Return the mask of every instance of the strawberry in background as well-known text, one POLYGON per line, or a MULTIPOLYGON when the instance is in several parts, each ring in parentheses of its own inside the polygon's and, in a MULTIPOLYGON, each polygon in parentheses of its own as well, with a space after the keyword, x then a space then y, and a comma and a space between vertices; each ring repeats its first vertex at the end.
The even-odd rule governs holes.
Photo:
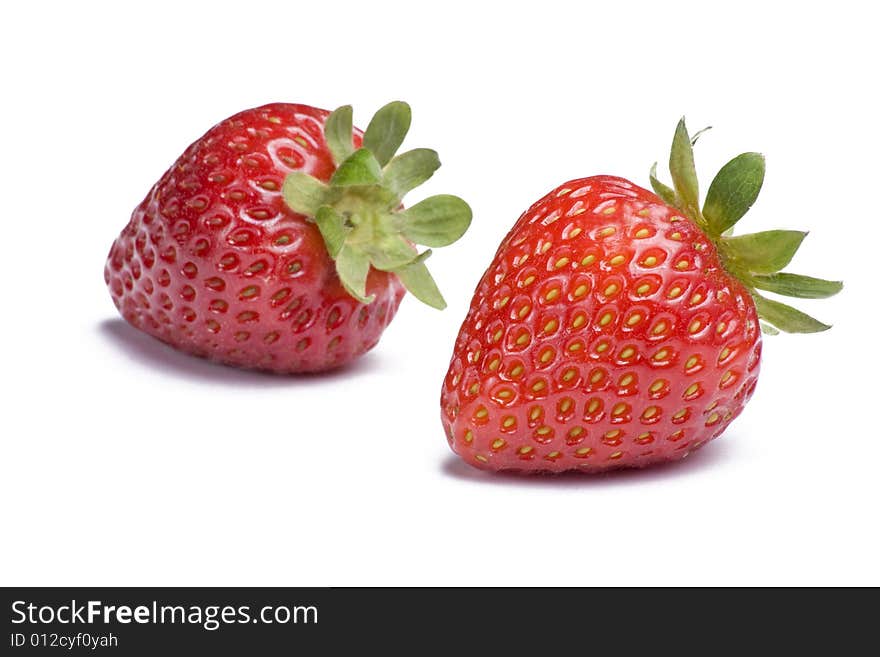
POLYGON ((557 187, 525 212, 505 238, 479 284, 459 334, 441 393, 442 420, 450 447, 468 463, 483 469, 522 472, 599 472, 614 468, 639 467, 680 459, 719 436, 740 413, 756 388, 761 356, 761 332, 818 332, 830 327, 762 293, 821 299, 839 292, 842 283, 783 272, 807 233, 780 229, 732 237, 732 228, 756 200, 764 179, 764 158, 756 153, 743 153, 726 164, 713 180, 701 209, 690 135, 682 119, 676 130, 670 159, 671 189, 656 178, 656 164, 650 175, 655 194, 618 177, 600 176, 572 180, 557 187))
POLYGON ((116 306, 128 323, 182 351, 232 365, 284 373, 320 371, 344 365, 375 346, 395 314, 406 291, 432 307, 443 308, 445 303, 424 263, 432 251, 418 251, 415 244, 438 248, 458 240, 471 223, 471 209, 462 199, 447 195, 432 196, 404 210, 403 195, 430 178, 440 165, 436 151, 421 148, 395 155, 410 127, 411 113, 407 103, 393 102, 378 110, 364 133, 353 127, 350 105, 331 112, 304 105, 276 103, 240 112, 213 127, 185 151, 148 193, 110 249, 104 277, 116 306))

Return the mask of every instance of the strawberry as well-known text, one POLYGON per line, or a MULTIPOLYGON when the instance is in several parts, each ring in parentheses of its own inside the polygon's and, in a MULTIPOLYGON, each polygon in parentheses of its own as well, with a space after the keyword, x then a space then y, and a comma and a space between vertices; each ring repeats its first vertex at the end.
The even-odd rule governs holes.
POLYGON ((742 154, 720 169, 701 210, 691 141, 683 120, 676 130, 670 161, 674 189, 661 184, 651 172, 655 194, 618 177, 600 176, 571 180, 554 189, 525 212, 505 238, 479 284, 459 334, 441 393, 442 420, 450 447, 468 463, 487 470, 600 472, 611 468, 636 467, 680 459, 722 433, 742 410, 756 388, 761 356, 761 322, 767 331, 812 332, 830 327, 786 305, 760 295, 757 289, 804 298, 826 297, 840 291, 842 284, 778 271, 789 263, 806 233, 795 231, 770 231, 733 237, 729 231, 756 199, 764 178, 764 158, 755 152, 742 154))
POLYGON ((402 196, 429 178, 440 165, 436 151, 416 149, 394 156, 410 127, 410 106, 396 101, 377 111, 365 133, 353 128, 350 105, 331 112, 303 105, 271 104, 241 112, 216 125, 190 146, 152 188, 111 248, 104 275, 116 306, 129 323, 183 351, 237 366, 281 372, 310 372, 341 366, 373 347, 395 314, 406 289, 427 304, 442 309, 446 304, 424 264, 431 250, 419 253, 414 243, 435 246, 449 245, 462 235, 471 221, 471 209, 459 197, 436 195, 403 210, 402 196))

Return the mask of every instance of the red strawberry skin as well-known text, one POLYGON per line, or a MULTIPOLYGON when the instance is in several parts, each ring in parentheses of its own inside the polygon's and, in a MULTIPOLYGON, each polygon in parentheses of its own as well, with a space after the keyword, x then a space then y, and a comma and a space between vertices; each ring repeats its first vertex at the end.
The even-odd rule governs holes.
POLYGON ((754 391, 759 370, 761 339, 756 309, 748 291, 722 268, 716 248, 697 226, 651 193, 619 177, 599 176, 568 181, 527 209, 508 234, 480 282, 457 340, 441 394, 442 419, 451 448, 470 464, 483 469, 537 472, 575 470, 593 472, 680 459, 719 435, 740 412, 754 391))
MULTIPOLYGON (((218 124, 190 146, 152 188, 112 246, 105 268, 105 279, 117 308, 129 323, 180 350, 228 364, 285 373, 321 371, 343 365, 372 348, 394 316, 405 291, 395 274, 371 270, 366 293, 376 297, 371 304, 360 303, 343 289, 317 227, 286 205, 280 192, 287 173, 300 170, 326 182, 335 168, 322 131, 329 112, 304 105, 278 103, 246 110, 218 124)), ((361 146, 362 132, 354 130, 354 146, 361 146)))

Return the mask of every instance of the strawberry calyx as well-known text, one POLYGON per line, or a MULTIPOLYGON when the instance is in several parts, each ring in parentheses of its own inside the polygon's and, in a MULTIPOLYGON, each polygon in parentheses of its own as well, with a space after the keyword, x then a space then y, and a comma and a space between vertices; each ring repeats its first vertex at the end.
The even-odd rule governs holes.
POLYGON ((343 286, 352 296, 367 304, 374 299, 366 294, 366 281, 371 267, 396 274, 408 291, 428 305, 442 310, 446 304, 424 261, 432 254, 430 248, 420 252, 416 246, 439 247, 453 243, 465 233, 472 219, 472 211, 465 201, 453 195, 434 195, 404 209, 401 205, 404 195, 429 179, 440 165, 437 153, 431 149, 419 148, 396 155, 410 127, 411 111, 408 104, 396 100, 379 109, 365 131, 361 148, 355 149, 353 141, 352 107, 347 105, 337 109, 328 116, 324 127, 325 139, 337 168, 327 184, 303 172, 288 174, 283 186, 283 197, 288 206, 317 224, 343 286))
POLYGON ((657 178, 657 163, 653 165, 649 175, 652 188, 664 202, 678 209, 701 229, 716 247, 725 270, 743 283, 753 297, 763 332, 774 335, 780 331, 792 333, 812 333, 826 330, 831 327, 786 304, 763 296, 758 290, 796 298, 818 299, 832 296, 842 289, 844 283, 780 271, 790 263, 808 233, 794 230, 772 230, 734 236, 733 231, 735 225, 755 202, 762 186, 765 172, 765 160, 761 154, 750 152, 739 154, 722 167, 711 183, 701 208, 699 201, 699 189, 694 160, 693 147, 703 130, 690 137, 683 117, 677 125, 670 154, 669 168, 673 184, 670 188, 657 178))

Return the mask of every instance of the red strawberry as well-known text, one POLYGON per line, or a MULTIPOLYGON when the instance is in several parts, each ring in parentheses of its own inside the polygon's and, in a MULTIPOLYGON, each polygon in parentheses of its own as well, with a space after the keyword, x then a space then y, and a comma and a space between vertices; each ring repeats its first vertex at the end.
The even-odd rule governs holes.
POLYGON ((427 304, 441 309, 445 304, 423 262, 431 251, 419 254, 413 243, 439 247, 457 240, 470 224, 471 210, 461 199, 444 195, 431 197, 404 211, 400 202, 404 194, 429 178, 440 164, 435 151, 418 149, 394 156, 410 125, 410 106, 397 101, 379 109, 365 133, 353 128, 350 105, 331 113, 304 105, 272 104, 239 113, 218 124, 192 144, 152 188, 110 250, 104 276, 118 309, 129 323, 183 351, 231 364, 280 372, 318 371, 342 365, 373 347, 394 316, 406 288, 427 304))
POLYGON ((728 231, 753 203, 763 182, 764 158, 751 152, 738 156, 719 172, 700 211, 691 142, 682 120, 676 132, 670 163, 675 191, 650 176, 660 197, 621 178, 602 176, 572 180, 555 189, 526 211, 508 234, 479 284, 459 334, 441 396, 443 422, 451 448, 470 464, 491 470, 592 472, 679 459, 721 434, 742 410, 755 389, 762 350, 758 318, 786 332, 811 332, 830 328, 794 309, 759 295, 756 288, 800 297, 825 297, 839 291, 841 284, 777 271, 789 263, 805 233, 781 230, 729 238, 728 231))

